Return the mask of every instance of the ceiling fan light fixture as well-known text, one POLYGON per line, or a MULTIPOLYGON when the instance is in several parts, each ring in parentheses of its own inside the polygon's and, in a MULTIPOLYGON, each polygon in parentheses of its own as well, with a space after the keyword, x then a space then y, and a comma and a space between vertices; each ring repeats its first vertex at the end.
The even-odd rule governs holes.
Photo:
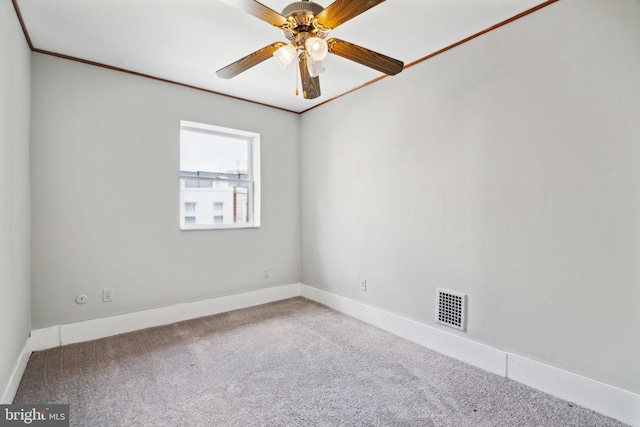
POLYGON ((315 61, 311 59, 307 60, 307 68, 311 77, 316 77, 323 73, 325 70, 325 68, 322 62, 323 61, 315 61))
POLYGON ((315 99, 321 96, 319 76, 325 69, 322 62, 328 53, 336 55, 389 75, 395 75, 404 69, 404 62, 336 38, 325 39, 330 31, 377 5, 385 0, 335 0, 325 8, 310 0, 298 0, 287 6, 281 14, 260 3, 261 0, 219 0, 234 6, 267 23, 281 30, 288 42, 274 42, 216 71, 218 78, 229 79, 257 65, 273 56, 280 66, 284 69, 297 59, 299 71, 296 76, 300 76, 304 99, 315 99))
POLYGON ((295 46, 291 43, 280 48, 273 53, 274 58, 275 58, 277 63, 285 70, 293 61, 297 55, 297 50, 295 46))
POLYGON ((328 52, 328 47, 326 42, 322 38, 316 37, 308 37, 305 42, 305 48, 310 58, 314 61, 322 61, 326 56, 328 52))

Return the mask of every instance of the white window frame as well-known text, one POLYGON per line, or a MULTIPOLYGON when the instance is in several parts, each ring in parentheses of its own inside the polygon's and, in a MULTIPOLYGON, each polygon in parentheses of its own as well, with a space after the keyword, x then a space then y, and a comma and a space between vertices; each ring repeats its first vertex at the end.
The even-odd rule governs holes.
MULTIPOLYGON (((189 177, 189 179, 202 180, 206 180, 214 182, 221 181, 228 183, 234 181, 248 185, 248 197, 247 206, 249 219, 246 223, 230 224, 184 224, 180 220, 180 229, 184 231, 196 230, 260 228, 261 222, 261 214, 260 149, 260 135, 256 133, 201 123, 186 121, 180 121, 180 129, 195 129, 202 131, 229 136, 246 138, 248 142, 248 180, 221 179, 202 177, 189 177)), ((180 176, 180 168, 178 165, 178 171, 179 181, 185 178, 180 176)))

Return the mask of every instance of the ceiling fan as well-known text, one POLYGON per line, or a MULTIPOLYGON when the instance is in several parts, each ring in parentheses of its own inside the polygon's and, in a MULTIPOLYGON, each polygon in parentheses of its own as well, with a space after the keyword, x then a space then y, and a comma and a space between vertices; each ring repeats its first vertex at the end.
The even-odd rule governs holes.
POLYGON ((326 8, 309 0, 297 1, 286 6, 281 14, 254 0, 219 0, 242 10, 280 29, 290 43, 275 42, 252 53, 230 64, 216 72, 217 76, 224 79, 230 79, 273 56, 281 67, 285 68, 295 60, 298 60, 304 99, 314 99, 320 95, 319 75, 325 70, 322 61, 328 52, 356 62, 389 75, 395 75, 403 70, 403 62, 354 44, 335 38, 324 41, 329 32, 340 25, 384 1, 385 0, 336 0, 326 8))

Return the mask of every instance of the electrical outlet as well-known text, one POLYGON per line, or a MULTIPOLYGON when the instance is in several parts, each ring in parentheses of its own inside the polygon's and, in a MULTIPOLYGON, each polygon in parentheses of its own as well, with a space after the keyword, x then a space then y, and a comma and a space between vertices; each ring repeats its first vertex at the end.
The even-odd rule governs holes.
POLYGON ((103 302, 112 302, 113 300, 113 288, 104 288, 103 291, 103 302))
POLYGON ((361 291, 366 291, 367 289, 367 280, 365 279, 361 279, 360 288, 361 291))
POLYGON ((266 267, 264 267, 263 270, 263 278, 269 278, 269 269, 266 267))
POLYGON ((88 296, 84 294, 79 294, 76 298, 75 300, 77 304, 85 304, 88 300, 88 296))

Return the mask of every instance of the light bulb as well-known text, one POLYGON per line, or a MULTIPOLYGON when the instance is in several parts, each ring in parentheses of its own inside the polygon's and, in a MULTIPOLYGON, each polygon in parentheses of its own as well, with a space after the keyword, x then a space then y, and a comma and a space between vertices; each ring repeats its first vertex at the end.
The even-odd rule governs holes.
POLYGON ((315 61, 311 59, 307 59, 307 68, 311 77, 316 77, 321 74, 325 71, 325 67, 323 65, 321 61, 315 61))
POLYGON ((293 61, 296 56, 297 50, 295 46, 291 43, 281 47, 273 53, 274 58, 275 58, 277 63, 285 70, 293 61))
POLYGON ((319 61, 323 60, 326 56, 328 52, 328 47, 326 42, 322 39, 318 37, 309 37, 305 42, 305 48, 309 56, 315 61, 319 61))

